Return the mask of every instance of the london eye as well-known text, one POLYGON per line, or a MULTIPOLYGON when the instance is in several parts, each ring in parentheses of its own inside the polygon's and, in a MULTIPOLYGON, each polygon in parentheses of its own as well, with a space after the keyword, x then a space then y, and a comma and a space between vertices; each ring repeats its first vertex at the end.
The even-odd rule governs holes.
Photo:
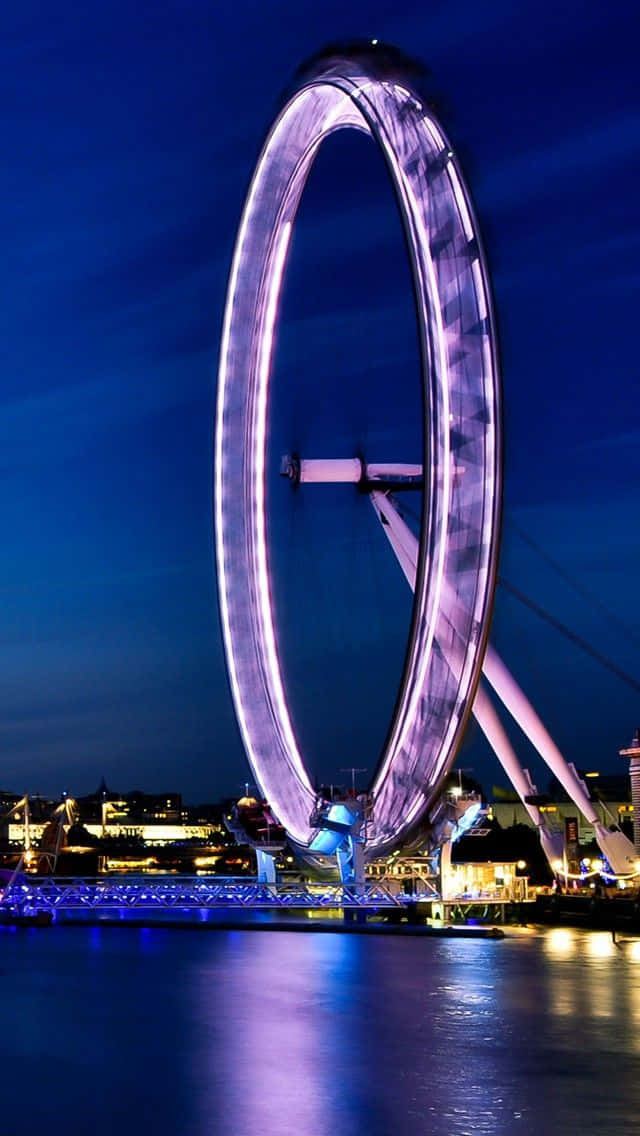
MULTIPOLYGON (((374 42, 327 50, 302 69, 265 141, 248 190, 236 240, 228 286, 220 351, 215 432, 214 516, 220 613, 230 687, 246 754, 258 786, 291 839, 301 850, 322 850, 317 839, 316 793, 295 728, 280 655, 267 529, 266 473, 275 461, 295 489, 324 482, 357 485, 369 500, 413 593, 411 624, 392 720, 368 792, 367 857, 378 856, 403 842, 430 810, 455 759, 470 713, 474 713, 537 824, 549 859, 558 853, 535 805, 535 788, 524 774, 479 680, 484 666, 489 681, 587 815, 588 802, 524 696, 488 644, 497 568, 502 490, 501 383, 488 272, 479 229, 458 158, 438 118, 415 86, 413 69, 397 53, 374 42), (373 453, 272 454, 268 426, 281 298, 292 233, 308 176, 323 141, 340 130, 367 134, 384 159, 401 217, 411 273, 420 351, 422 461, 382 461, 373 453), (397 496, 417 487, 421 492, 419 535, 414 534, 398 509, 397 496)), ((618 871, 627 855, 620 850, 618 871)))

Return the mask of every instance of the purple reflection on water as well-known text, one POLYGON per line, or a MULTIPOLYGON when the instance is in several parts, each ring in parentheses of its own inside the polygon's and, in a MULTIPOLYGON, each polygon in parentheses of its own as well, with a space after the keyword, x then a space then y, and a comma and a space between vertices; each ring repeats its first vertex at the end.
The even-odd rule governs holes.
POLYGON ((201 1019, 231 1023, 232 1040, 221 1054, 215 1045, 201 1051, 201 1124, 212 1123, 211 1132, 223 1131, 226 1116, 236 1136, 355 1136, 390 1136, 395 1130, 439 1136, 507 1132, 512 1122, 520 1132, 528 1091, 509 1073, 518 1038, 500 1011, 500 946, 473 942, 445 943, 361 939, 355 936, 283 934, 257 936, 236 932, 217 960, 215 973, 207 965, 200 976, 197 1013, 201 1019))
POLYGON ((561 928, 535 936, 515 935, 502 942, 437 940, 277 932, 140 929, 121 927, 26 929, 0 935, 3 1030, 0 1036, 0 1090, 3 1095, 3 1132, 44 1130, 69 1136, 132 1136, 146 1130, 157 1136, 495 1136, 526 1136, 578 1130, 585 1136, 635 1133, 640 1094, 636 1072, 640 1018, 640 950, 612 948, 610 938, 561 928), (59 1107, 62 1085, 69 1108, 59 1107))
MULTIPOLYGON (((340 978, 338 991, 335 985, 335 971, 342 973, 354 951, 354 939, 337 935, 266 934, 252 935, 237 933, 229 943, 230 965, 236 980, 211 987, 207 970, 202 974, 203 986, 199 996, 214 1012, 232 1024, 233 1044, 210 1056, 213 1068, 222 1074, 223 1113, 226 1106, 234 1110, 236 1131, 272 1134, 283 1132, 318 1133, 326 1131, 328 1118, 339 1112, 344 1078, 350 1076, 343 1032, 337 1028, 336 1015, 350 1017, 349 992, 340 978)), ((215 1087, 214 1096, 220 1098, 220 1082, 215 1087)))

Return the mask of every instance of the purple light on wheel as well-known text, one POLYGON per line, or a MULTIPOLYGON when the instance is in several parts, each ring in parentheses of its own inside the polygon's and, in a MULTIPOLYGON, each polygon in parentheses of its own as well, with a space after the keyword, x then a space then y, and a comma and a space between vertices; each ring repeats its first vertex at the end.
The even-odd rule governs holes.
POLYGON ((405 82, 380 72, 378 48, 368 53, 325 56, 305 75, 271 128, 251 181, 236 242, 228 288, 220 353, 215 436, 215 529, 220 610, 228 671, 237 718, 253 774, 281 824, 297 844, 306 848, 314 835, 309 820, 315 797, 291 720, 278 652, 266 533, 265 471, 272 358, 284 272, 293 224, 309 170, 322 141, 335 130, 356 129, 369 135, 384 156, 401 212, 412 268, 421 352, 425 410, 423 514, 411 630, 394 716, 372 784, 373 810, 367 849, 374 855, 400 841, 428 809, 455 757, 474 696, 485 652, 495 584, 501 491, 500 387, 488 279, 476 222, 458 164, 442 128, 405 82), (450 605, 455 604, 463 650, 441 650, 451 632, 450 605), (460 629, 459 611, 466 612, 466 626, 460 629))

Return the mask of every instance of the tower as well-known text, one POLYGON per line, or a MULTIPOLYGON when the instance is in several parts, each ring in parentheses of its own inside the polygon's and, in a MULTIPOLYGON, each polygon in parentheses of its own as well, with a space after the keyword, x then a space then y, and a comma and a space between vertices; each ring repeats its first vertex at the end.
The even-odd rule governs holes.
POLYGON ((619 750, 620 756, 629 758, 629 771, 633 812, 633 832, 636 851, 640 852, 640 727, 635 732, 630 746, 619 750))

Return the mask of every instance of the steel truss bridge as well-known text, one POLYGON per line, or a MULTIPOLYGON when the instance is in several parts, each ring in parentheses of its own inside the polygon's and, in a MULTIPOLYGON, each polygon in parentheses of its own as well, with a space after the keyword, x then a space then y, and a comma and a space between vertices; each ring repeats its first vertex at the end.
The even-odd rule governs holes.
MULTIPOLYGON (((300 883, 268 884, 245 878, 214 878, 192 877, 150 878, 129 876, 124 878, 89 879, 50 877, 23 878, 6 887, 0 901, 0 914, 31 915, 39 912, 118 911, 128 910, 165 912, 222 909, 295 909, 319 910, 330 909, 357 910, 402 909, 419 897, 394 894, 380 882, 351 886, 338 883, 300 883)), ((437 898, 426 894, 420 898, 437 898)))

